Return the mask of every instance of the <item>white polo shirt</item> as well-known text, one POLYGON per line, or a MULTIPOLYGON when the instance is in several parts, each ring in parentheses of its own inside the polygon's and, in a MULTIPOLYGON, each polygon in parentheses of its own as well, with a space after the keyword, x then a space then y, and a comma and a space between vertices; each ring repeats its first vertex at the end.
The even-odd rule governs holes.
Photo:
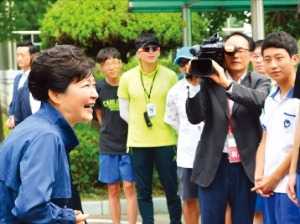
POLYGON ((203 121, 199 124, 195 125, 191 124, 188 120, 186 112, 186 101, 188 97, 188 87, 193 88, 196 93, 200 90, 200 86, 191 86, 185 78, 176 83, 169 91, 167 96, 167 100, 164 120, 168 124, 172 126, 178 133, 177 149, 177 166, 185 168, 192 168, 198 143, 199 142, 203 127, 203 121))
MULTIPOLYGON (((33 98, 32 94, 31 93, 30 91, 29 93, 29 99, 31 110, 32 113, 36 113, 40 108, 41 104, 41 102, 33 98)), ((23 71, 23 73, 21 77, 18 85, 18 89, 22 88, 27 80, 30 72, 30 70, 26 70, 28 71, 23 71)))
MULTIPOLYGON (((273 88, 273 90, 270 94, 266 99, 263 112, 261 116, 261 121, 263 128, 266 132, 265 158, 264 165, 264 176, 268 176, 272 174, 276 169, 285 159, 287 155, 292 148, 296 123, 297 118, 298 120, 299 100, 292 97, 293 93, 293 89, 291 89, 285 97, 281 98, 279 86, 278 88, 273 88)), ((282 193, 286 193, 286 191, 288 180, 288 175, 286 175, 279 183, 273 192, 282 193)))

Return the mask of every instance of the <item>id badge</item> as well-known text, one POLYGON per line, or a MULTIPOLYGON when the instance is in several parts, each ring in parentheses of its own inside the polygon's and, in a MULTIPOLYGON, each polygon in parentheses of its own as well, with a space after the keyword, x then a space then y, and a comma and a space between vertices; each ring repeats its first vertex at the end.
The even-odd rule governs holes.
POLYGON ((236 163, 241 162, 240 155, 237 147, 236 142, 232 134, 231 134, 228 139, 228 158, 230 163, 236 163))
POLYGON ((149 117, 153 117, 156 116, 156 106, 152 103, 148 103, 146 106, 147 113, 149 117))

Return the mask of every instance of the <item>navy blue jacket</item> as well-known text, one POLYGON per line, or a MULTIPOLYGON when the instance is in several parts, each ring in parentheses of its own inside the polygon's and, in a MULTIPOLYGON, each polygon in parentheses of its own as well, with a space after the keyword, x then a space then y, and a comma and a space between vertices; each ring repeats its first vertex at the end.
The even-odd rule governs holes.
POLYGON ((43 102, 39 111, 31 116, 15 128, 7 139, 0 146, 0 224, 17 223, 75 223, 75 216, 73 210, 65 207, 71 197, 71 183, 67 153, 79 143, 73 130, 59 112, 52 106, 48 103, 43 102))
POLYGON ((15 124, 17 125, 21 122, 26 118, 32 114, 32 112, 30 104, 30 98, 28 84, 28 79, 27 79, 22 87, 18 89, 18 87, 22 74, 18 74, 15 78, 14 80, 13 89, 13 96, 12 101, 9 107, 9 115, 13 115, 15 119, 15 124))

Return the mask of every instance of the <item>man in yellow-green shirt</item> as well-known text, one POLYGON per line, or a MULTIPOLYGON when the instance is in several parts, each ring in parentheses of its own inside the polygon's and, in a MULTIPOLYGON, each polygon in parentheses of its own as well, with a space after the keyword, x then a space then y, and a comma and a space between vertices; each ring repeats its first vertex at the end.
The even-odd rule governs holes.
POLYGON ((153 33, 143 33, 136 41, 137 56, 139 60, 139 65, 123 74, 120 81, 118 93, 120 110, 120 114, 123 119, 128 122, 128 136, 127 145, 131 152, 133 165, 136 176, 137 191, 139 208, 144 224, 154 224, 152 194, 152 185, 153 167, 156 166, 160 179, 166 195, 168 208, 170 217, 170 223, 181 223, 181 208, 180 199, 177 194, 177 186, 176 163, 175 155, 176 151, 176 135, 172 128, 164 122, 164 116, 167 92, 177 81, 176 74, 168 68, 158 64, 158 58, 160 54, 160 45, 157 39, 153 33))

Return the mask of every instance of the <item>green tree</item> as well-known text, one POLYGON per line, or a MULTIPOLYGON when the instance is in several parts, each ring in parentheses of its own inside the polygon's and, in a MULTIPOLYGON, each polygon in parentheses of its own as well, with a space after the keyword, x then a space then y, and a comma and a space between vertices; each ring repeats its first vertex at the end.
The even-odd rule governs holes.
POLYGON ((204 12, 200 13, 201 16, 207 18, 209 22, 208 25, 209 35, 212 35, 217 32, 221 32, 222 29, 225 25, 227 18, 232 17, 233 17, 236 19, 237 23, 236 25, 242 26, 243 24, 243 22, 248 22, 248 18, 246 14, 243 12, 232 12, 220 10, 216 10, 218 11, 210 12, 204 12))
MULTIPOLYGON (((44 46, 50 46, 56 43, 72 43, 86 47, 90 53, 94 54, 100 48, 104 46, 111 45, 119 48, 124 55, 134 49, 134 41, 142 31, 149 30, 156 32, 164 48, 172 48, 181 44, 183 23, 180 13, 128 13, 128 1, 124 0, 67 0, 59 0, 52 6, 45 16, 41 27, 42 35, 42 39, 44 46)), ((201 17, 196 13, 192 14, 193 24, 193 39, 197 41, 201 41, 208 31, 206 27, 208 23, 207 19, 201 17)))
POLYGON ((52 3, 57 0, 25 0, 27 1, 21 0, 0 0, 0 41, 9 39, 13 37, 12 31, 17 30, 38 30, 40 21, 43 17, 47 9, 52 3))
POLYGON ((299 27, 300 19, 300 13, 295 7, 295 10, 289 11, 274 12, 270 12, 266 13, 265 22, 266 20, 266 33, 278 31, 284 31, 288 32, 292 35, 298 39, 299 39, 300 35, 300 25, 299 27))

